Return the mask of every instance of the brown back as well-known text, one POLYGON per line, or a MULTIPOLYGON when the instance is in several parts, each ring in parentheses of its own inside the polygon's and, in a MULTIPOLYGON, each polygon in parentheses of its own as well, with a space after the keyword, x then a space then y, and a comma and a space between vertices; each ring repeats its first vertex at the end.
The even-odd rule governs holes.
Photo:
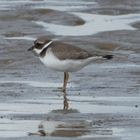
POLYGON ((57 42, 52 42, 54 43, 50 44, 49 48, 51 48, 51 50, 54 54, 55 56, 61 60, 70 59, 84 59, 90 57, 94 56, 93 55, 85 50, 74 46, 69 44, 63 43, 56 41, 57 42))

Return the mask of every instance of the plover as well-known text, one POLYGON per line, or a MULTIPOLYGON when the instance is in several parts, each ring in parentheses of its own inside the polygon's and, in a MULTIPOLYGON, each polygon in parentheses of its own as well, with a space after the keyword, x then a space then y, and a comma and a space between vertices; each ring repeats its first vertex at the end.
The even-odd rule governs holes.
POLYGON ((95 61, 95 60, 106 59, 112 59, 113 57, 113 55, 106 55, 100 56, 102 55, 96 55, 92 53, 78 47, 59 41, 54 41, 45 37, 40 37, 34 41, 34 45, 30 48, 27 50, 32 51, 33 51, 46 66, 54 70, 64 72, 64 80, 62 89, 64 93, 66 90, 66 88, 69 77, 69 72, 74 72, 78 71, 87 65, 95 61))

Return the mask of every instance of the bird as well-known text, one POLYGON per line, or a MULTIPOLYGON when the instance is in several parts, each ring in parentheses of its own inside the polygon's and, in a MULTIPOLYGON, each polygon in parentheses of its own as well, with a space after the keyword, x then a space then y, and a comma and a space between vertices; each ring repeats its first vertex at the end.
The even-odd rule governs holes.
POLYGON ((113 58, 113 56, 112 54, 102 55, 98 55, 81 48, 71 44, 65 43, 61 41, 55 40, 50 39, 46 37, 39 37, 34 41, 34 45, 28 49, 28 51, 32 51, 47 67, 54 70, 63 72, 64 74, 64 79, 62 89, 63 92, 66 92, 66 89, 69 77, 69 73, 71 72, 75 72, 80 70, 89 64, 93 63, 96 60, 100 60, 104 59, 109 60, 113 58))

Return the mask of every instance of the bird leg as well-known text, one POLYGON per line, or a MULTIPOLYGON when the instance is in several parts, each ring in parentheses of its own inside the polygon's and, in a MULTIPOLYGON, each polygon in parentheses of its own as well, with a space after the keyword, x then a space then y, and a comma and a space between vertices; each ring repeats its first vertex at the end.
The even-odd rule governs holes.
POLYGON ((66 92, 66 88, 69 77, 69 76, 68 72, 64 72, 64 79, 63 88, 63 92, 66 92))

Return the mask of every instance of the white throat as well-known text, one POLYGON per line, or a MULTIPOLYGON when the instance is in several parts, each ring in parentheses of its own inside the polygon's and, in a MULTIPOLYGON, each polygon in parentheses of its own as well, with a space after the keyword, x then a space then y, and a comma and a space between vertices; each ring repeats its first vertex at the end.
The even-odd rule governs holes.
POLYGON ((47 48, 53 41, 48 42, 47 45, 46 43, 42 49, 35 49, 37 48, 34 49, 37 54, 40 54, 41 53, 43 49, 47 48))

